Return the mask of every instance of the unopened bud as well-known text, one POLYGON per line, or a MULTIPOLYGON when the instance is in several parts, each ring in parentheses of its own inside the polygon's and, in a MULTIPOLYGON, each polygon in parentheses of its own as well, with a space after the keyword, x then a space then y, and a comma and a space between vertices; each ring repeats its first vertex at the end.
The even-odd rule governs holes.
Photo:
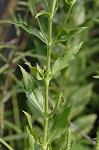
POLYGON ((72 3, 72 5, 77 1, 75 0, 65 0, 67 3, 71 5, 72 3))

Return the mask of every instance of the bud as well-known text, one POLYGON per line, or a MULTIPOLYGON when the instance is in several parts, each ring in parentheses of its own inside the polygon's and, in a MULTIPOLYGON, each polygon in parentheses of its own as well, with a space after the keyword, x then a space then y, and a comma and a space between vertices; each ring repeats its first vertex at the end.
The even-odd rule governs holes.
POLYGON ((65 2, 66 2, 70 5, 72 5, 77 1, 75 0, 65 0, 65 2))

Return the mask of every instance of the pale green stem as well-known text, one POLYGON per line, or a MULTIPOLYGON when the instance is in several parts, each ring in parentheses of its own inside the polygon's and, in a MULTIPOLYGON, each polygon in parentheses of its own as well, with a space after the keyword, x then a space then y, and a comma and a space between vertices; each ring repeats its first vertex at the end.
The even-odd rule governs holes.
POLYGON ((63 23, 63 24, 56 37, 56 40, 58 38, 64 28, 67 21, 70 15, 73 4, 71 4, 66 17, 64 22, 63 23))
POLYGON ((48 122, 49 118, 47 117, 48 111, 48 97, 49 93, 48 95, 49 91, 49 79, 50 65, 51 53, 51 49, 52 45, 51 47, 52 37, 52 19, 49 19, 49 23, 47 24, 49 24, 48 31, 48 36, 49 40, 48 38, 47 52, 47 59, 46 70, 45 85, 45 111, 44 126, 44 136, 42 148, 43 150, 47 150, 47 136, 48 126, 48 122))

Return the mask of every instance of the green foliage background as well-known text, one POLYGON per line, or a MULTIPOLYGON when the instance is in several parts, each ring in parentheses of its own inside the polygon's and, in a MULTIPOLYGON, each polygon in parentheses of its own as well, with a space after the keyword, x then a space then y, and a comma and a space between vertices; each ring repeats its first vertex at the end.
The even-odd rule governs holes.
MULTIPOLYGON (((75 60, 72 62, 68 68, 62 70, 52 81, 50 87, 50 94, 51 100, 56 94, 55 90, 59 91, 60 89, 63 90, 64 96, 64 102, 60 109, 75 101, 73 112, 71 114, 71 120, 70 125, 72 133, 72 150, 92 150, 95 142, 96 132, 98 128, 99 120, 99 80, 92 77, 98 74, 99 66, 99 23, 94 20, 94 18, 99 18, 99 2, 96 0, 78 0, 74 6, 67 24, 63 31, 62 35, 63 34, 72 28, 83 26, 89 27, 80 34, 75 38, 71 39, 67 42, 63 42, 63 43, 53 47, 51 63, 66 50, 82 41, 84 41, 83 45, 75 60)), ((29 150, 30 145, 27 141, 27 136, 28 136, 26 128, 27 121, 22 111, 23 110, 29 112, 32 116, 32 122, 34 126, 40 135, 42 135, 43 123, 39 114, 35 108, 31 107, 30 103, 28 103, 23 89, 23 81, 21 73, 18 64, 22 65, 28 71, 29 71, 24 62, 29 61, 31 62, 32 66, 36 66, 36 61, 42 68, 45 64, 46 56, 46 48, 44 44, 34 36, 29 35, 20 28, 15 26, 15 31, 11 25, 0 25, 1 30, 0 43, 0 130, 0 136, 7 142, 16 150, 29 150), (10 35, 11 39, 6 42, 7 37, 10 38, 10 35), (11 34, 16 31, 16 35, 11 35, 11 34)), ((11 9, 9 15, 2 19, 7 19, 9 18, 14 21, 19 20, 37 27, 38 28, 37 24, 33 15, 31 1, 19 1, 15 1, 15 6, 12 12, 11 9)), ((54 26, 54 34, 58 32, 60 26, 65 17, 66 13, 68 9, 68 5, 63 0, 59 2, 59 6, 58 11, 54 19, 53 28, 54 26)), ((53 148, 57 150, 64 141, 65 134, 53 143, 53 148)), ((47 34, 47 22, 45 17, 39 17, 45 30, 44 32, 47 34)), ((44 2, 43 0, 37 1, 37 10, 40 11, 40 9, 45 8, 44 2)), ((2 144, 0 149, 7 150, 2 144)), ((42 83, 40 83, 43 91, 42 83)), ((10 5, 9 9, 13 7, 10 5)))

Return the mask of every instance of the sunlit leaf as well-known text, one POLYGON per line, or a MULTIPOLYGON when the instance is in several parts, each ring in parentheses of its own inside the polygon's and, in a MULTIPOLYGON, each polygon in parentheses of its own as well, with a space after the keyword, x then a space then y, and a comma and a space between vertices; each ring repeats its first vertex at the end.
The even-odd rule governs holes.
POLYGON ((78 46, 74 46, 74 47, 67 51, 62 55, 59 57, 58 58, 55 62, 52 67, 52 74, 54 75, 59 71, 68 66, 70 63, 75 57, 75 56, 81 47, 82 45, 82 44, 81 42, 78 46))

